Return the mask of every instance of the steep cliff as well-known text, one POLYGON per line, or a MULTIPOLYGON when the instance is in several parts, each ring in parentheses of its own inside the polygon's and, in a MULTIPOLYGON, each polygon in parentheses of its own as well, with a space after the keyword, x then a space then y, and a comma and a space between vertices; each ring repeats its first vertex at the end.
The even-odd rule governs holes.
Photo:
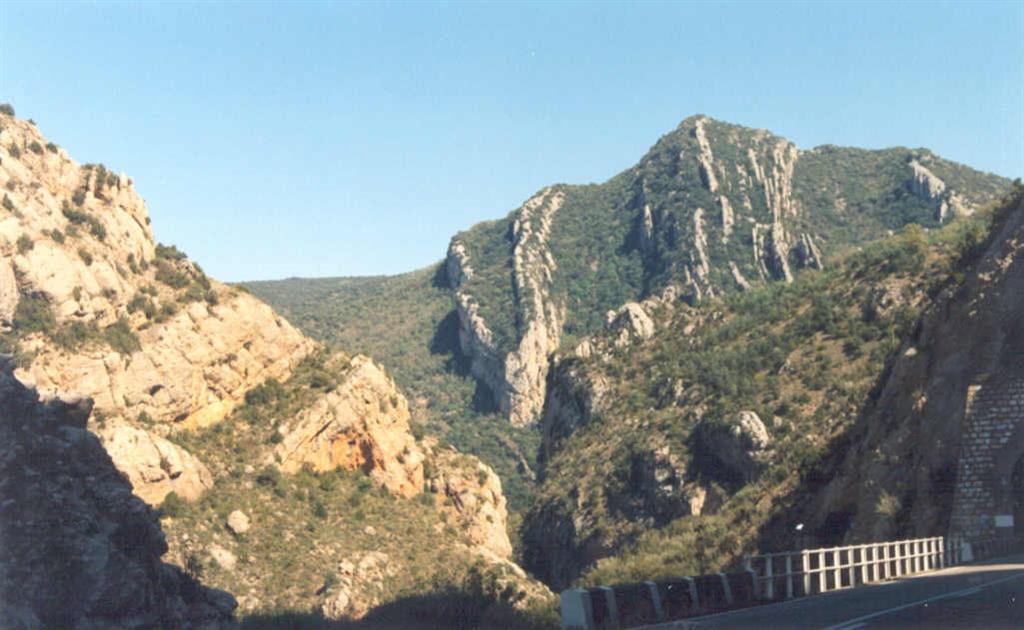
POLYGON ((94 399, 99 421, 112 420, 123 428, 100 432, 103 439, 111 441, 115 464, 128 473, 139 494, 156 503, 177 485, 146 471, 154 451, 188 464, 172 474, 179 484, 195 489, 207 485, 200 465, 163 444, 159 438, 169 430, 210 425, 225 417, 249 389, 268 378, 284 378, 315 345, 256 298, 212 280, 175 248, 158 245, 154 241, 144 203, 128 177, 108 172, 102 165, 77 165, 62 149, 44 139, 33 124, 0 113, 0 181, 3 208, 0 212, 0 327, 4 349, 17 355, 19 377, 47 394, 74 392, 94 399))
POLYGON ((132 493, 131 486, 119 473, 95 436, 85 429, 93 403, 84 398, 39 400, 37 393, 24 387, 13 375, 13 365, 5 358, 0 366, 0 440, 4 444, 0 459, 0 626, 13 629, 56 628, 233 628, 234 599, 227 593, 206 588, 178 568, 160 561, 168 547, 154 511, 132 493))
POLYGON ((1008 181, 948 162, 923 149, 863 150, 825 146, 805 151, 773 134, 695 115, 658 141, 636 166, 599 185, 577 186, 559 185, 542 190, 504 220, 480 224, 453 237, 446 261, 448 281, 454 291, 462 351, 470 358, 472 373, 492 391, 500 411, 516 426, 539 420, 551 354, 567 340, 600 330, 604 311, 669 289, 692 304, 769 281, 792 282, 796 269, 823 269, 828 260, 912 222, 933 228, 970 213, 1005 189, 1008 181))
POLYGON ((339 374, 340 384, 284 422, 278 430, 282 438, 274 453, 284 472, 294 473, 306 465, 319 473, 336 469, 361 470, 396 495, 410 497, 421 492, 423 484, 423 453, 410 432, 408 404, 391 379, 367 357, 358 356, 347 362, 333 360, 328 369, 339 374))

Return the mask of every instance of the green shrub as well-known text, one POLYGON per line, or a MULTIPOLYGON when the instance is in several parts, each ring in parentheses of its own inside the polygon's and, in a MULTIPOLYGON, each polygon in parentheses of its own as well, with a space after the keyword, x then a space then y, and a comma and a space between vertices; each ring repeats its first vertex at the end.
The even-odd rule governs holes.
POLYGON ((186 259, 186 254, 180 251, 176 246, 172 245, 168 246, 161 243, 157 243, 155 252, 158 259, 170 260, 175 261, 186 259))
POLYGON ((12 141, 8 147, 8 151, 11 157, 17 159, 21 157, 21 151, 19 147, 12 141))
POLYGON ((18 239, 16 244, 18 253, 23 255, 34 248, 34 244, 31 238, 26 234, 22 234, 18 239))
POLYGON ((191 280, 187 274, 179 270, 163 259, 156 259, 157 271, 154 277, 162 283, 174 289, 182 289, 191 284, 191 280))
POLYGON ((167 517, 174 518, 180 516, 185 509, 186 503, 173 491, 168 493, 161 504, 159 509, 161 517, 167 517))
POLYGON ((55 344, 59 347, 69 350, 75 350, 91 342, 99 341, 101 337, 98 327, 95 321, 85 323, 78 321, 63 323, 51 336, 55 344))
POLYGON ((141 350, 141 344, 135 332, 133 331, 129 322, 126 317, 120 317, 116 323, 109 326, 104 330, 104 337, 109 346, 123 355, 129 355, 137 351, 141 350))
POLYGON ((84 187, 80 187, 73 193, 72 197, 72 201, 74 205, 79 206, 83 205, 85 200, 85 196, 87 191, 84 187))
POLYGON ((88 266, 92 264, 94 259, 90 252, 83 248, 79 248, 78 253, 80 257, 85 263, 88 266))
POLYGON ((59 244, 63 244, 65 241, 65 235, 57 228, 50 230, 49 234, 50 238, 59 244))
POLYGON ((2 203, 3 208, 12 212, 16 209, 13 203, 10 199, 6 193, 3 198, 2 203))
POLYGON ((57 153, 58 151, 58 146, 52 142, 48 142, 46 146, 46 149, 52 153, 57 153))
POLYGON ((245 394, 245 401, 247 405, 256 406, 265 406, 275 402, 287 392, 280 382, 273 378, 268 379, 258 386, 251 389, 245 394))
POLYGON ((256 478, 256 484, 263 486, 272 486, 276 487, 281 481, 281 473, 276 467, 268 465, 260 471, 256 478))
POLYGON ((0 113, 9 116, 15 116, 15 111, 12 105, 8 103, 0 104, 0 113))
POLYGON ((48 332, 54 329, 56 325, 56 320, 51 305, 45 297, 39 294, 22 295, 16 307, 13 322, 15 330, 22 332, 48 332))
POLYGON ((28 149, 34 153, 38 155, 42 155, 44 151, 43 146, 36 141, 34 141, 28 145, 28 149))

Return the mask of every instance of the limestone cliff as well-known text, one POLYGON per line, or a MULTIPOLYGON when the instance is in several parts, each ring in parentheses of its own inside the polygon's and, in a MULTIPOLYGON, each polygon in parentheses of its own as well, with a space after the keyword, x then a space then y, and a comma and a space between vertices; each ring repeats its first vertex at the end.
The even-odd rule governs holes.
POLYGON ((285 472, 294 472, 306 465, 319 472, 336 469, 361 470, 395 495, 409 497, 419 493, 423 486, 423 452, 410 432, 408 403, 389 376, 368 357, 358 356, 336 367, 341 373, 341 384, 285 422, 280 430, 282 440, 275 450, 276 458, 285 472))
POLYGON ((5 357, 0 374, 0 474, 0 627, 16 629, 55 628, 233 628, 234 599, 227 593, 205 588, 178 568, 160 561, 168 547, 154 511, 136 496, 95 437, 85 427, 93 404, 87 398, 40 400, 35 392, 24 387, 12 374, 13 367, 5 357))
POLYGON ((455 291, 460 323, 460 344, 463 352, 471 358, 471 369, 474 375, 489 386, 502 413, 515 425, 525 425, 534 422, 543 403, 549 356, 559 345, 565 308, 552 295, 553 275, 558 268, 548 246, 552 222, 564 199, 563 193, 547 188, 531 198, 515 212, 510 229, 511 240, 512 282, 517 330, 511 351, 505 351, 495 342, 493 333, 480 313, 473 294, 464 286, 464 281, 473 277, 472 263, 460 241, 453 238, 446 265, 449 282, 455 291))
POLYGON ((94 399, 98 418, 134 425, 132 433, 101 431, 104 440, 111 440, 115 463, 127 473, 145 500, 158 502, 176 485, 159 476, 151 464, 163 458, 171 462, 173 480, 195 489, 209 484, 200 464, 191 462, 187 454, 163 444, 158 437, 170 429, 204 426, 219 421, 239 403, 247 390, 268 378, 283 378, 315 345, 254 297, 210 279, 176 249, 155 244, 145 206, 129 177, 108 172, 102 165, 77 165, 64 150, 44 139, 32 123, 0 114, 0 184, 4 202, 0 215, 0 323, 6 348, 18 355, 18 377, 47 394, 73 392, 94 399), (139 472, 139 460, 146 460, 148 472, 139 472))

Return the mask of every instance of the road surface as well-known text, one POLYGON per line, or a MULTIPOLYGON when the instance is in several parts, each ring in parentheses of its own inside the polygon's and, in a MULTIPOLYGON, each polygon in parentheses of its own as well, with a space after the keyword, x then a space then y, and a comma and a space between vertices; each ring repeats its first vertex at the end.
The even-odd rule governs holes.
POLYGON ((866 586, 772 604, 647 627, 647 630, 689 630, 717 628, 756 628, 760 630, 779 628, 811 628, 825 630, 876 630, 886 628, 945 628, 1024 629, 1024 553, 970 565, 965 565, 876 585, 866 586))

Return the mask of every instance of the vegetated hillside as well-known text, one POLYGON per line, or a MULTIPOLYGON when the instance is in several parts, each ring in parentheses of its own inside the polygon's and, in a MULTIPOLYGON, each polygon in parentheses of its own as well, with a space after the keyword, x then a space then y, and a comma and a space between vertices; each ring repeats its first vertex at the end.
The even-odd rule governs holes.
POLYGON ((866 150, 826 146, 804 151, 767 131, 750 129, 696 115, 659 140, 638 165, 597 186, 556 185, 540 191, 504 220, 482 223, 452 238, 446 269, 457 300, 463 352, 471 359, 471 372, 491 389, 501 412, 516 426, 536 422, 543 404, 549 354, 602 327, 606 312, 625 302, 667 292, 692 302, 770 281, 789 282, 798 268, 820 268, 855 245, 876 239, 911 222, 933 228, 992 199, 1008 186, 1007 180, 946 161, 924 149, 866 150))
MULTIPOLYGON (((477 623, 487 615, 505 615, 508 625, 531 625, 533 607, 550 614, 550 593, 511 561, 506 504, 499 477, 478 460, 413 434, 407 401, 392 379, 371 359, 330 350, 303 335, 247 291, 218 284, 175 248, 154 242, 144 204, 130 179, 97 165, 79 166, 7 105, 0 107, 0 344, 19 364, 15 376, 49 393, 85 395, 96 402, 89 426, 139 497, 164 511, 172 557, 193 577, 182 582, 184 590, 200 576, 240 594, 240 613, 338 619, 354 619, 382 605, 393 614, 412 614, 404 599, 413 593, 438 605, 421 626, 477 623)), ((137 523, 127 523, 132 532, 115 533, 115 544, 132 544, 137 523)), ((63 597, 43 584, 35 596, 38 601, 63 597)), ((153 565, 163 550, 145 536, 153 565)), ((39 542, 58 544, 44 529, 39 542)))
POLYGON ((373 357, 389 371, 409 398, 413 422, 459 450, 477 456, 500 475, 512 512, 522 511, 529 502, 539 436, 536 431, 510 426, 496 414, 488 392, 467 374, 468 364, 458 349, 458 322, 442 270, 436 266, 391 277, 292 279, 248 283, 244 285, 275 308, 306 333, 323 342, 373 357))
MULTIPOLYGON (((915 356, 946 356, 963 335, 976 335, 989 345, 1006 342, 999 325, 1019 328, 1024 317, 1012 288, 1019 284, 1021 191, 1019 187, 997 207, 929 231, 911 223, 898 234, 831 261, 827 269, 800 272, 792 284, 769 284, 744 293, 704 300, 695 306, 653 299, 621 309, 606 330, 555 359, 544 409, 540 485, 522 528, 525 566, 555 589, 573 583, 609 583, 717 571, 750 550, 776 550, 793 544, 793 525, 808 523, 808 545, 883 534, 920 535, 941 533, 952 481, 936 474, 950 465, 923 447, 921 438, 939 407, 924 416, 910 411, 920 391, 888 367, 915 356), (1001 299, 1005 308, 961 322, 967 329, 942 338, 928 323, 952 308, 971 310, 1001 299), (984 243, 993 215, 996 227, 991 246, 984 243), (838 470, 842 474, 826 491, 818 491, 838 470), (999 287, 999 298, 973 299, 999 287), (890 435, 899 435, 898 446, 883 446, 890 435), (868 428, 854 431, 858 418, 866 418, 868 428), (993 324, 972 330, 983 319, 993 324)), ((950 441, 937 449, 949 459, 950 441)))
POLYGON ((969 253, 978 257, 978 262, 967 267, 939 293, 911 335, 905 338, 856 426, 836 447, 814 482, 797 495, 791 512, 810 526, 838 538, 865 540, 926 533, 938 535, 957 530, 953 519, 954 491, 968 388, 989 378, 1024 377, 1024 190, 1018 181, 1009 200, 997 209, 997 219, 989 239, 969 253))
POLYGON ((307 623, 317 619, 358 619, 384 605, 400 616, 405 627, 429 627, 462 624, 468 629, 493 618, 510 627, 544 626, 552 612, 550 592, 509 560, 512 551, 506 528, 507 512, 499 478, 478 460, 409 434, 407 402, 381 370, 363 357, 314 352, 285 383, 272 382, 251 391, 246 402, 221 424, 196 432, 177 434, 173 438, 208 463, 218 482, 194 504, 174 500, 163 505, 172 558, 212 584, 237 594, 241 613, 272 623, 302 612, 307 623), (425 615, 418 602, 432 602, 434 610, 425 615))

